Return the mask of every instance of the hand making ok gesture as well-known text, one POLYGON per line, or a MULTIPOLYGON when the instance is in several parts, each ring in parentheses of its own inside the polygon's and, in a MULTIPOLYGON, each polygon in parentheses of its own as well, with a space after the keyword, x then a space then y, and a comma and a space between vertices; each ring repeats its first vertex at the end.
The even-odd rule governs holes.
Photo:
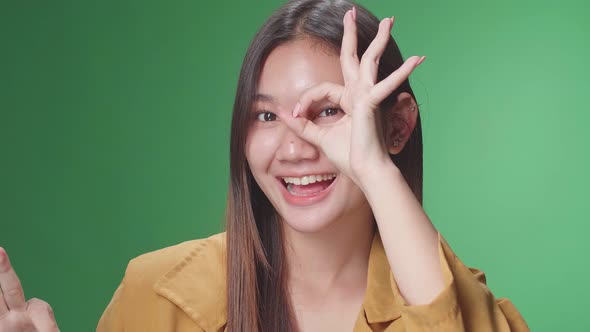
POLYGON ((327 82, 321 83, 310 88, 303 93, 293 112, 294 119, 285 119, 286 124, 301 138, 319 147, 332 163, 345 174, 362 187, 362 175, 386 162, 391 163, 381 129, 380 118, 378 112, 379 104, 402 84, 417 66, 423 62, 425 57, 413 56, 406 60, 403 65, 380 82, 376 82, 379 61, 390 38, 390 32, 393 25, 393 18, 387 18, 381 21, 377 34, 359 62, 357 54, 357 41, 356 10, 354 7, 344 15, 344 30, 340 58, 345 86, 327 82), (329 126, 318 125, 308 118, 306 112, 313 104, 326 100, 338 104, 345 114, 337 121, 329 126))

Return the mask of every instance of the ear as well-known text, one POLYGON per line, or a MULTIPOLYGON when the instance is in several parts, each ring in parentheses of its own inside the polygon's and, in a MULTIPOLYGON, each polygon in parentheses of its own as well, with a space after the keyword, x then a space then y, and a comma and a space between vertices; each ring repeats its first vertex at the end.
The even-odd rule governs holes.
POLYGON ((385 141, 389 154, 397 154, 402 151, 404 147, 415 127, 418 115, 418 107, 416 102, 410 93, 402 92, 397 97, 397 102, 385 112, 385 125, 384 134, 385 141))

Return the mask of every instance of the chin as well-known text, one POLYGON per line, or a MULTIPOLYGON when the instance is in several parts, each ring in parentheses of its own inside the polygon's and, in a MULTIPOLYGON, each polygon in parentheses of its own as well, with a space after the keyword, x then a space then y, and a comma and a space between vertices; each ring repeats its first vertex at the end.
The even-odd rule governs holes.
POLYGON ((296 213, 287 213, 281 214, 281 218, 285 226, 290 228, 295 231, 302 233, 316 233, 326 229, 335 224, 339 218, 339 217, 325 210, 313 209, 308 208, 307 211, 299 211, 296 213))

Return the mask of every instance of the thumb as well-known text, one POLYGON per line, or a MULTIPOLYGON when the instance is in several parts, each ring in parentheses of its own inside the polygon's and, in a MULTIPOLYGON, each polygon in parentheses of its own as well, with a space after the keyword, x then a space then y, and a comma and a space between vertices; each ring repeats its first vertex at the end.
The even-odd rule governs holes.
POLYGON ((293 117, 289 117, 284 120, 289 128, 299 137, 319 147, 320 147, 322 139, 326 132, 326 128, 316 125, 310 118, 309 111, 313 105, 326 100, 334 103, 339 104, 342 97, 344 87, 330 82, 322 82, 305 90, 301 96, 293 111, 293 117))
POLYGON ((55 320, 53 312, 50 305, 46 302, 36 298, 33 298, 26 302, 26 310, 37 331, 42 332, 59 332, 59 329, 55 320))

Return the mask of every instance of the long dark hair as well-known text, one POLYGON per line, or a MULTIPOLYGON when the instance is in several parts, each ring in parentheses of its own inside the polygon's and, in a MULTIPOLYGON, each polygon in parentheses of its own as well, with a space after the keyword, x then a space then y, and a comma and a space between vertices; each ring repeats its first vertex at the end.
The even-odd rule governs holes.
MULTIPOLYGON (((354 5, 357 10, 358 55, 360 59, 376 35, 380 21, 362 6, 346 0, 294 0, 287 3, 277 10, 265 23, 255 36, 246 53, 240 73, 233 110, 230 153, 230 177, 228 195, 226 229, 227 235, 228 331, 266 331, 271 332, 295 330, 296 324, 291 308, 286 287, 286 270, 280 221, 277 213, 252 176, 245 155, 245 144, 250 122, 249 114, 257 91, 257 84, 264 61, 274 48, 286 42, 299 38, 309 38, 317 41, 339 54, 343 33, 343 16, 354 5)), ((418 115, 417 124, 403 150, 398 154, 391 157, 418 199, 422 204, 422 137, 420 119, 418 115)), ((403 64, 403 58, 395 42, 391 36, 379 65, 378 80, 382 80, 403 64)), ((402 92, 413 94, 409 82, 405 82, 381 103, 382 109, 394 106, 398 94, 402 92)))

